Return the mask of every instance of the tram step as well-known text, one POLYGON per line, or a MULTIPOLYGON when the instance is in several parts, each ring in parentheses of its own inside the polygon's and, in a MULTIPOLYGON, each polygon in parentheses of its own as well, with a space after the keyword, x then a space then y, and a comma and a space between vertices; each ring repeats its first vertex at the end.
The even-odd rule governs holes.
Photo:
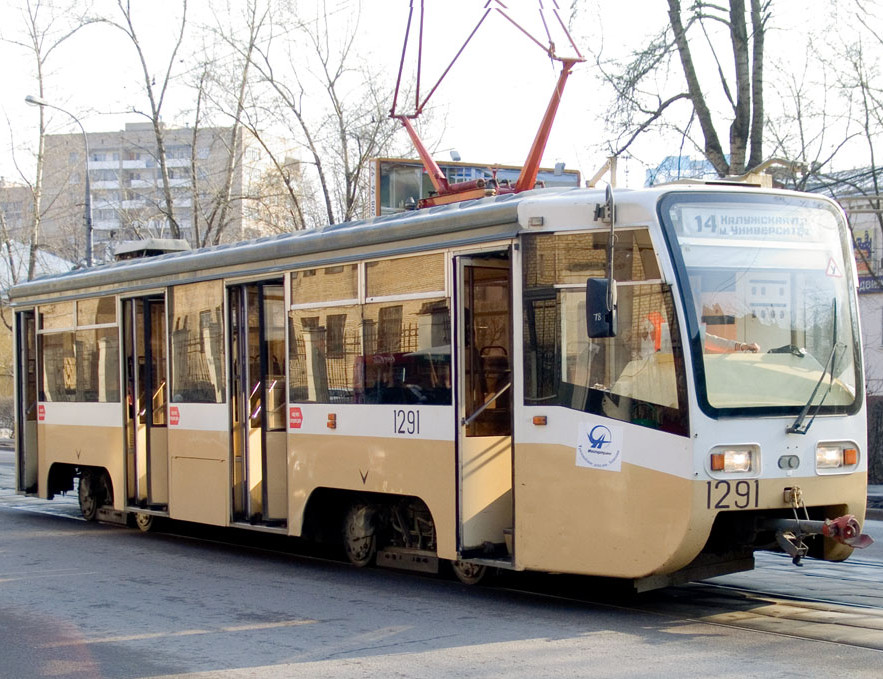
POLYGON ((409 570, 435 574, 439 573, 439 561, 435 552, 408 548, 388 547, 378 551, 376 561, 379 566, 404 570, 409 570))
POLYGON ((105 523, 109 523, 121 525, 126 525, 126 513, 122 511, 107 507, 102 507, 98 509, 97 516, 98 520, 105 523))
POLYGON ((513 528, 505 528, 503 530, 504 538, 507 554, 511 557, 513 553, 513 528))

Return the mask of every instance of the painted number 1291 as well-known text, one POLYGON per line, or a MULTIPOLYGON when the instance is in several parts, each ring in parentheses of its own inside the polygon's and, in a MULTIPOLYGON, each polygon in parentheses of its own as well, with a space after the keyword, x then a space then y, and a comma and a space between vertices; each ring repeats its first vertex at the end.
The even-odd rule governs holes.
POLYGON ((393 411, 394 417, 394 434, 405 434, 412 435, 420 433, 420 412, 416 410, 406 409, 396 409, 393 411))
POLYGON ((707 481, 707 509, 738 509, 757 508, 759 504, 759 480, 742 480, 733 482, 725 480, 707 481))

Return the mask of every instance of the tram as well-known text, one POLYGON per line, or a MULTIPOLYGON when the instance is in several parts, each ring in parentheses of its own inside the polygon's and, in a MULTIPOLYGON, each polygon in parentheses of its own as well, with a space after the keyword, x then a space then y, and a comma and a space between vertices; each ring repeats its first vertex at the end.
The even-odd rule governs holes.
POLYGON ((640 590, 752 568, 755 550, 784 550, 792 556, 841 561, 870 540, 859 531, 866 507, 867 459, 865 406, 855 271, 842 211, 820 196, 719 182, 673 184, 639 190, 541 189, 489 197, 213 248, 117 262, 22 283, 9 291, 15 318, 17 491, 46 498, 76 489, 85 519, 133 520, 145 531, 162 518, 338 542, 351 562, 435 572, 447 560, 463 582, 475 582, 493 568, 627 578, 640 590))

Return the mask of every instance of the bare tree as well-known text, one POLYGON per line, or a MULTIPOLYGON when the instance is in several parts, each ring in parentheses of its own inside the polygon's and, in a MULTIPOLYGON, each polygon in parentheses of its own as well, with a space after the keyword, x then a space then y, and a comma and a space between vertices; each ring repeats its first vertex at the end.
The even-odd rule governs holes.
POLYGON ((205 60, 196 87, 196 107, 193 126, 193 142, 191 146, 191 183, 193 199, 193 218, 197 245, 218 244, 232 221, 231 214, 234 201, 243 201, 244 197, 233 193, 235 172, 243 163, 243 133, 250 128, 243 122, 248 104, 254 50, 270 14, 270 5, 262 0, 248 0, 241 17, 231 17, 230 26, 226 25, 221 15, 215 14, 215 24, 209 32, 225 46, 233 51, 233 57, 227 65, 218 60, 205 60), (210 201, 202 201, 203 188, 198 178, 196 156, 203 116, 207 116, 206 104, 230 122, 224 134, 224 164, 219 180, 213 183, 210 201), (230 97, 230 82, 236 83, 236 87, 230 97), (245 29, 237 30, 233 25, 241 25, 245 29), (200 228, 200 221, 205 228, 200 228))
POLYGON ((357 11, 342 26, 330 17, 326 4, 322 3, 316 16, 308 18, 287 14, 277 18, 277 29, 288 38, 283 41, 278 34, 272 34, 255 49, 254 64, 263 82, 276 96, 275 109, 265 108, 282 122, 293 121, 290 131, 299 141, 309 159, 301 165, 310 167, 319 191, 323 215, 310 218, 311 223, 336 223, 339 219, 348 220, 363 214, 365 178, 369 160, 381 154, 399 130, 387 116, 392 88, 381 86, 379 79, 357 55, 355 45, 359 19, 357 11), (317 105, 316 88, 324 94, 324 105, 317 105))
MULTIPOLYGON (((883 89, 877 84, 883 69, 883 37, 876 28, 867 3, 856 0, 848 5, 831 4, 830 10, 836 13, 837 34, 826 52, 809 46, 804 70, 797 75, 784 66, 780 101, 784 103, 784 112, 770 118, 769 130, 776 155, 795 161, 792 172, 781 177, 787 185, 800 190, 810 187, 824 191, 835 197, 848 197, 850 207, 875 216, 878 228, 883 229, 883 213, 880 196, 882 176, 878 163, 880 144, 883 140, 883 89), (842 168, 844 157, 850 164, 858 154, 869 160, 867 167, 851 166, 845 170, 831 170, 837 160, 842 168)), ((824 44, 820 36, 810 36, 809 45, 824 44)), ((826 27, 826 37, 830 38, 830 28, 826 27)))
MULTIPOLYGON (((32 61, 36 93, 42 100, 46 95, 46 82, 50 60, 63 45, 83 27, 95 21, 84 16, 82 2, 69 2, 63 5, 35 0, 24 0, 20 6, 22 21, 18 31, 8 32, 4 31, 3 40, 22 49, 32 61)), ((38 122, 34 171, 32 176, 20 166, 13 150, 13 158, 22 180, 30 188, 32 207, 29 228, 25 237, 28 250, 27 280, 33 279, 36 271, 37 252, 41 245, 41 222, 45 212, 43 189, 45 139, 48 121, 46 109, 40 105, 37 113, 39 117, 38 122)), ((4 241, 9 247, 8 231, 4 235, 4 241)))
POLYGON ((149 104, 149 113, 144 113, 152 122, 156 143, 156 159, 160 167, 164 204, 162 212, 168 224, 173 238, 181 238, 180 228, 175 216, 173 195, 171 190, 165 145, 164 129, 161 117, 163 106, 173 75, 173 69, 177 61, 177 56, 182 45, 187 24, 187 0, 181 0, 181 11, 180 20, 176 28, 176 39, 165 67, 165 71, 157 85, 156 77, 149 68, 142 43, 137 32, 130 0, 116 0, 121 21, 104 17, 103 21, 123 32, 131 43, 136 53, 141 69, 145 91, 149 104))
POLYGON ((204 244, 201 226, 202 209, 201 192, 198 179, 199 164, 198 160, 199 152, 199 131, 201 127, 203 116, 203 109, 207 84, 210 76, 211 66, 210 62, 206 61, 201 65, 195 86, 196 96, 190 150, 190 182, 192 225, 194 242, 198 247, 204 244))
POLYGON ((868 31, 868 38, 877 56, 876 62, 867 60, 868 48, 861 39, 846 46, 845 62, 850 69, 842 76, 842 87, 846 90, 854 93, 857 101, 856 114, 859 130, 859 134, 865 145, 870 162, 870 174, 868 183, 859 190, 867 198, 867 208, 875 214, 878 225, 883 232, 883 197, 881 197, 881 185, 883 174, 878 166, 878 146, 883 140, 883 89, 878 85, 883 65, 883 59, 879 58, 880 50, 883 50, 883 37, 867 25, 865 17, 860 15, 859 19, 868 31))
POLYGON ((617 130, 618 136, 611 149, 615 156, 624 153, 643 132, 661 125, 669 126, 700 149, 720 176, 740 174, 757 166, 763 161, 764 105, 764 42, 771 0, 740 0, 728 0, 727 6, 701 0, 693 1, 687 11, 682 8, 680 0, 668 0, 668 22, 646 46, 632 52, 626 61, 607 62, 601 53, 595 57, 603 79, 614 91, 614 102, 608 111, 608 122, 617 130), (703 81, 693 54, 702 44, 714 67, 715 75, 703 81), (691 103, 690 114, 686 123, 676 121, 674 105, 685 101, 691 103), (676 54, 682 78, 672 84, 667 76, 676 54), (729 61, 722 52, 720 27, 725 31, 731 54, 729 61), (718 129, 725 124, 728 128, 728 153, 724 147, 718 129), (722 100, 728 113, 716 113, 716 99, 722 100), (694 120, 698 123, 701 134, 695 137, 691 131, 694 120), (708 83, 716 78, 718 84, 713 89, 708 83))
POLYGON ((856 133, 851 124, 849 105, 843 106, 830 67, 830 61, 819 54, 808 50, 806 66, 798 72, 780 67, 778 103, 782 109, 770 115, 767 125, 767 138, 770 143, 770 155, 791 161, 787 171, 777 173, 778 178, 788 188, 803 190, 828 169, 835 158, 854 138, 856 133))

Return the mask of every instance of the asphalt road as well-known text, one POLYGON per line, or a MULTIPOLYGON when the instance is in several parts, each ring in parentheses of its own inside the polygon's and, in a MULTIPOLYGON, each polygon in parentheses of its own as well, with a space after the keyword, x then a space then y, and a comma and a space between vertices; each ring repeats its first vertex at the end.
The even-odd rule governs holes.
POLYGON ((542 576, 539 590, 524 591, 518 578, 508 579, 503 587, 467 587, 454 580, 373 569, 357 570, 345 564, 278 549, 210 540, 215 533, 186 532, 142 534, 132 529, 84 522, 77 517, 76 498, 66 497, 47 502, 15 495, 8 488, 12 476, 7 454, 0 452, 0 678, 57 677, 171 677, 237 679, 248 677, 607 677, 879 677, 883 654, 883 614, 879 553, 859 563, 831 564, 808 561, 802 570, 774 554, 760 559, 758 571, 623 601, 591 590, 590 581, 542 576), (824 620, 854 612, 844 625, 819 627, 812 607, 724 598, 711 605, 708 590, 716 583, 733 584, 732 578, 745 578, 752 588, 769 591, 788 587, 827 593, 827 598, 847 603, 851 591, 862 606, 815 611, 824 620), (730 624, 750 614, 766 622, 756 630, 730 624), (811 624, 823 642, 799 638, 811 624), (853 644, 869 637, 871 648, 853 644))

